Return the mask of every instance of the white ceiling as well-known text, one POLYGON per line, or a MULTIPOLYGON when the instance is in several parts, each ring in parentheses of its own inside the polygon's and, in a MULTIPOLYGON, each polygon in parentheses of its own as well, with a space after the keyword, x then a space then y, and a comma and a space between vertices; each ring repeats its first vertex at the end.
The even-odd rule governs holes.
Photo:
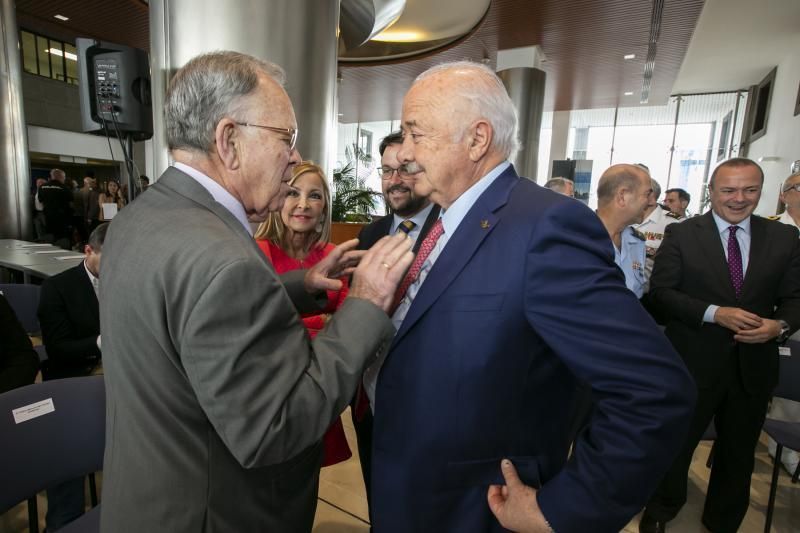
POLYGON ((488 9, 490 0, 406 0, 406 4, 402 14, 399 18, 389 29, 386 33, 414 34, 419 35, 418 40, 427 41, 459 37, 471 31, 480 21, 488 9))
POLYGON ((788 54, 800 54, 800 0, 706 0, 705 4, 677 79, 673 87, 673 94, 722 91, 744 88, 757 83, 788 54))

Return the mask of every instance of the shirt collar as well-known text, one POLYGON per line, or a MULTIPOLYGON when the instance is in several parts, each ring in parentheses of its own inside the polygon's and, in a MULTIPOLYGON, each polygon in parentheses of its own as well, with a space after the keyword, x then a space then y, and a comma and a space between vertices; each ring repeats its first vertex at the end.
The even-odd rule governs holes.
POLYGON ((434 203, 429 203, 428 205, 411 217, 405 218, 394 213, 390 234, 394 234, 397 230, 398 226, 405 220, 412 220, 415 224, 415 228, 421 228, 424 224, 433 207, 434 203))
POLYGON ((96 285, 96 280, 99 281, 99 278, 93 275, 93 273, 89 270, 87 264, 86 266, 86 261, 84 258, 83 265, 85 270, 93 286, 96 285))
POLYGON ((441 217, 445 235, 453 235, 460 223, 477 200, 489 186, 511 165, 507 160, 498 165, 482 178, 475 183, 468 189, 446 210, 443 209, 441 217))
MULTIPOLYGON (((718 229, 718 233, 722 234, 726 230, 731 226, 734 225, 724 220, 712 211, 712 215, 718 229)), ((743 232, 749 235, 750 233, 751 219, 752 215, 747 217, 747 218, 736 224, 740 229, 743 232)))
POLYGON ((191 177, 207 190, 215 200, 229 211, 244 227, 249 234, 252 235, 252 230, 246 215, 244 208, 240 202, 223 187, 218 183, 203 173, 181 162, 174 162, 173 166, 191 177))

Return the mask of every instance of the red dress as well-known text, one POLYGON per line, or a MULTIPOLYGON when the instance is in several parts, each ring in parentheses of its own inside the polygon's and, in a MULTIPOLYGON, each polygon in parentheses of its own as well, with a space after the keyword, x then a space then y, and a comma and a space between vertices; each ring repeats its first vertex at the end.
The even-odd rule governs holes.
MULTIPOLYGON (((334 245, 330 243, 324 246, 315 246, 303 261, 291 257, 277 245, 267 240, 256 240, 258 246, 272 263, 277 273, 282 274, 292 270, 309 268, 319 262, 333 250, 334 245)), ((322 466, 329 466, 349 459, 352 455, 343 428, 341 419, 337 418, 324 435, 324 456, 322 466)), ((302 315, 302 320, 312 340, 324 326, 328 315, 334 313, 342 304, 348 292, 347 280, 343 280, 343 287, 338 291, 328 291, 328 304, 321 313, 307 313, 302 315)))

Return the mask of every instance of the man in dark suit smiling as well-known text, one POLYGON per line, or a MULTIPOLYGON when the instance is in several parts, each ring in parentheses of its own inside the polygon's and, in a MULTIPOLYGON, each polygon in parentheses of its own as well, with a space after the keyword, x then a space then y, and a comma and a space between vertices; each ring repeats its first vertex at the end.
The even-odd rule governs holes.
POLYGON ((763 184, 763 171, 754 161, 737 158, 721 163, 710 177, 709 188, 712 210, 704 215, 668 226, 655 260, 650 292, 652 303, 666 319, 666 333, 692 373, 698 390, 698 402, 684 448, 649 503, 640 523, 640 532, 664 532, 666 523, 674 517, 686 501, 687 476, 693 452, 707 426, 714 420, 718 436, 702 522, 713 533, 736 532, 749 506, 750 480, 754 464, 754 450, 760 434, 770 396, 778 378, 778 345, 800 326, 800 244, 796 228, 752 215, 759 201, 763 184))

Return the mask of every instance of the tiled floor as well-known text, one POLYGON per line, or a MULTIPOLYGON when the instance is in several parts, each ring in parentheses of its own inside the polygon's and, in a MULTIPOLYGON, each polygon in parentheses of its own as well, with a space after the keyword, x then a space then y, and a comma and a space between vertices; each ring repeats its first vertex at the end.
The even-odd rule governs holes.
MULTIPOLYGON (((365 533, 369 532, 367 507, 349 411, 343 415, 342 420, 355 457, 345 462, 323 469, 321 474, 318 506, 313 533, 365 533)), ((701 443, 696 452, 691 471, 687 504, 675 520, 669 524, 668 530, 675 533, 705 533, 700 521, 708 473, 705 463, 710 449, 710 443, 701 443)), ((763 443, 758 446, 756 453, 756 467, 751 490, 751 504, 740 532, 745 533, 755 533, 763 531, 766 505, 769 492, 772 464, 763 443)), ((800 484, 792 485, 787 474, 781 470, 780 485, 777 493, 775 514, 772 531, 778 533, 800 533, 800 484)), ((0 517, 0 533, 22 533, 27 531, 27 512, 23 503, 0 517)), ((627 533, 636 533, 639 529, 637 516, 623 529, 627 533)), ((39 496, 40 526, 44 527, 45 498, 39 496)))

